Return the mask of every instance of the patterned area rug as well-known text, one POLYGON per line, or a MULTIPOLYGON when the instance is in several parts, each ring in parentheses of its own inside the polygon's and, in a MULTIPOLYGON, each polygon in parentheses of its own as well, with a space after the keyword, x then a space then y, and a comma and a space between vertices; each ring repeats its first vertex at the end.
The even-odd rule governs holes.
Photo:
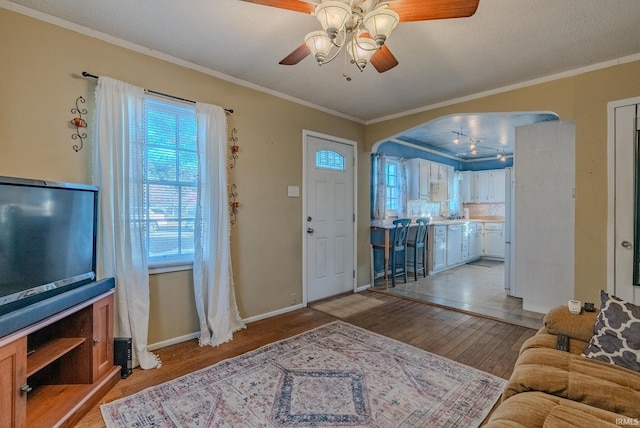
POLYGON ((103 417, 108 427, 279 427, 288 426, 342 427, 478 427, 499 397, 505 380, 340 321, 332 323, 245 354, 101 406, 103 417))
POLYGON ((380 305, 384 303, 383 301, 358 294, 350 295, 311 306, 312 308, 340 318, 345 318, 380 305))

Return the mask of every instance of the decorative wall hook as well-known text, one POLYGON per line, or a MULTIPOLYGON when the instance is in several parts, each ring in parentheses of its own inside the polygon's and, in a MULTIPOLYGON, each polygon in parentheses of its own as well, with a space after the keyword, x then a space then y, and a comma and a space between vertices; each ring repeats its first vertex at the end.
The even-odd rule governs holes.
POLYGON ((233 169, 235 167, 238 156, 239 147, 237 144, 238 140, 237 133, 237 129, 233 128, 230 135, 228 139, 229 147, 231 152, 229 157, 230 159, 229 168, 233 169))
POLYGON ((76 100, 76 107, 70 110, 72 114, 77 114, 79 117, 75 117, 71 120, 71 124, 76 127, 76 133, 70 137, 74 140, 80 140, 80 145, 74 144, 73 149, 77 152, 83 148, 84 141, 87 137, 86 132, 80 133, 79 128, 87 128, 87 123, 82 117, 83 114, 86 115, 88 110, 79 108, 79 103, 85 104, 86 100, 80 95, 76 100))
POLYGON ((231 189, 229 193, 229 197, 230 201, 229 200, 230 208, 230 221, 231 225, 235 224, 236 220, 236 217, 238 213, 239 202, 236 201, 236 196, 237 198, 238 194, 236 190, 236 184, 232 184, 231 189))

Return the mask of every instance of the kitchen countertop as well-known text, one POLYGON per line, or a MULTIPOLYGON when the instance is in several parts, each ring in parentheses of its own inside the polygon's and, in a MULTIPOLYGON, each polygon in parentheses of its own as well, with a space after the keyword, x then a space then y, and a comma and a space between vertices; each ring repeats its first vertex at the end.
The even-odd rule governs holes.
MULTIPOLYGON (((452 220, 444 219, 432 219, 428 225, 447 225, 454 224, 477 223, 502 223, 506 220, 502 219, 476 219, 473 218, 469 219, 450 219, 452 220)), ((371 227, 387 229, 392 229, 396 227, 392 224, 393 220, 371 220, 371 227)), ((412 222, 409 227, 418 225, 415 221, 416 218, 412 218, 412 222)))

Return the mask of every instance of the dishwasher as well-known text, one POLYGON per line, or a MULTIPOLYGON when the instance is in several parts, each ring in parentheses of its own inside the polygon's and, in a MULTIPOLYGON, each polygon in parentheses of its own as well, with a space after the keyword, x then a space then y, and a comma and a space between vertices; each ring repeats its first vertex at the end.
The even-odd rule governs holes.
POLYGON ((455 224, 453 225, 447 225, 447 252, 446 263, 447 267, 462 263, 462 240, 463 224, 455 224))

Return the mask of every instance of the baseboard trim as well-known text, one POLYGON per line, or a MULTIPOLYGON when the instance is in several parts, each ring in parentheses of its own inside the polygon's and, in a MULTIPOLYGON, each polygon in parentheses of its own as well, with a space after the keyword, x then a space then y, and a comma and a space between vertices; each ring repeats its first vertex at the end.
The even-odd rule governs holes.
POLYGON ((356 292, 358 292, 358 293, 366 290, 370 288, 371 288, 371 284, 367 284, 360 286, 356 288, 356 292))
MULTIPOLYGON (((163 341, 147 345, 147 350, 152 351, 194 339, 200 338, 200 332, 196 332, 163 341)), ((267 313, 243 319, 242 321, 247 324, 296 310, 306 307, 306 304, 299 304, 291 306, 267 313)))
POLYGON ((306 307, 306 304, 299 304, 287 307, 274 311, 266 313, 243 319, 243 322, 250 323, 265 319, 278 315, 290 312, 296 310, 301 309, 306 307))
POLYGON ((196 339, 200 337, 200 332, 196 332, 177 337, 163 341, 148 345, 147 348, 149 351, 153 351, 162 348, 180 343, 185 342, 189 340, 196 339))

